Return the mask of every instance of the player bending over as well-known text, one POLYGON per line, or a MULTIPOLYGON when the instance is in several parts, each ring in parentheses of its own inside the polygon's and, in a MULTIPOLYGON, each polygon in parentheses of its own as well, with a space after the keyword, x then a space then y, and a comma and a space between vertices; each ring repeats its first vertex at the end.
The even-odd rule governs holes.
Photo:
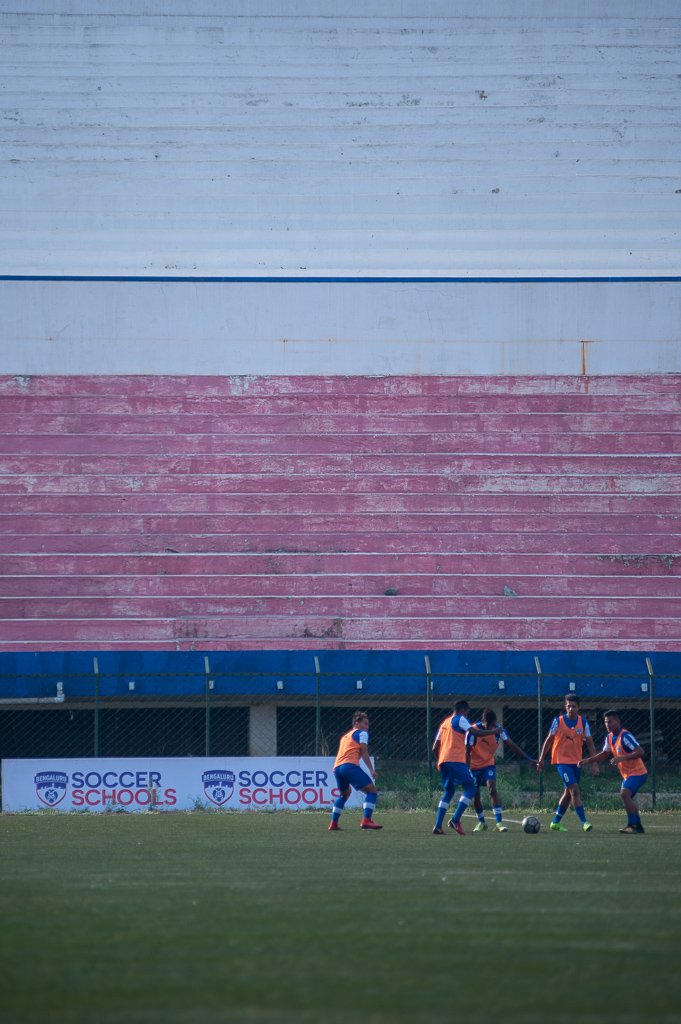
POLYGON ((377 800, 377 790, 374 784, 377 777, 370 760, 368 751, 369 735, 369 719, 364 711, 355 711, 352 720, 352 729, 341 737, 338 752, 334 766, 334 774, 340 795, 335 801, 329 831, 342 831, 338 824, 340 816, 353 787, 365 794, 363 809, 363 818, 360 824, 360 828, 377 830, 383 827, 372 821, 372 816, 377 800), (366 770, 359 766, 361 760, 364 764, 366 770))
POLYGON ((617 766, 622 776, 622 784, 620 795, 626 809, 628 822, 626 827, 619 830, 622 834, 641 834, 645 831, 641 823, 640 815, 634 797, 647 780, 647 771, 643 758, 644 751, 631 733, 622 728, 619 712, 611 710, 605 712, 604 717, 607 734, 602 752, 579 761, 579 765, 601 761, 610 758, 610 763, 617 766))
MULTIPOLYGON (((509 737, 503 728, 500 733, 481 736, 469 731, 466 736, 466 760, 476 784, 476 790, 473 803, 479 822, 473 831, 478 832, 487 830, 480 791, 486 785, 490 794, 492 808, 496 821, 496 829, 501 832, 509 831, 503 823, 502 807, 496 786, 496 777, 495 758, 500 740, 505 741, 513 752, 531 762, 533 761, 509 737)), ((497 715, 493 709, 485 708, 482 713, 482 720, 475 723, 475 728, 491 730, 496 727, 497 715)))
MULTIPOLYGON (((565 696, 565 713, 554 720, 542 748, 537 766, 539 771, 543 770, 544 762, 549 746, 553 746, 551 760, 557 769, 565 788, 560 800, 550 830, 567 832, 561 821, 571 802, 585 832, 590 831, 593 826, 587 822, 581 798, 579 787, 581 772, 580 762, 583 754, 583 743, 586 743, 589 754, 593 757, 596 752, 588 721, 580 716, 580 698, 572 693, 565 696)), ((592 763, 592 772, 594 776, 600 774, 597 764, 592 763)))
POLYGON ((467 701, 458 701, 455 706, 453 716, 447 718, 441 723, 433 746, 438 762, 444 789, 443 795, 438 805, 437 819, 432 833, 436 835, 443 835, 443 822, 457 786, 462 785, 464 789, 455 812, 448 825, 461 835, 466 835, 460 823, 460 819, 476 793, 476 783, 466 762, 466 733, 476 736, 498 735, 502 732, 501 728, 485 729, 471 725, 466 716, 470 710, 467 701))

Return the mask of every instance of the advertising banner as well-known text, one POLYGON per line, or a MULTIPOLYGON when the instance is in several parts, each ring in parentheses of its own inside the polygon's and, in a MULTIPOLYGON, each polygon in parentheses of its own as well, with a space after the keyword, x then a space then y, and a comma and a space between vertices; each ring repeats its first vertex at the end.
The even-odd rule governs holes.
MULTIPOLYGON (((116 811, 224 809, 246 811, 269 809, 292 810, 330 808, 338 793, 333 774, 334 759, 329 757, 233 758, 208 757, 204 758, 151 758, 7 759, 2 761, 2 810, 7 813, 48 808, 63 811, 116 811)), ((361 807, 362 798, 354 791, 346 806, 361 807)))

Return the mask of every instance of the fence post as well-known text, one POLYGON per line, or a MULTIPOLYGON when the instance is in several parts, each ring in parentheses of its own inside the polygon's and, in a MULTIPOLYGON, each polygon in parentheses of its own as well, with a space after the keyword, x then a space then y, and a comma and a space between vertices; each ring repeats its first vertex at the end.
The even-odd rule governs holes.
POLYGON ((205 678, 205 757, 210 756, 210 681, 209 677, 210 673, 209 659, 208 656, 204 656, 205 678))
POLYGON ((649 677, 650 738, 651 783, 652 785, 652 806, 654 810, 656 806, 656 751, 655 728, 654 678, 654 674, 650 658, 646 657, 646 661, 649 677))
POLYGON ((95 685, 94 698, 94 757, 98 759, 100 746, 99 737, 99 673, 98 658, 94 657, 93 661, 95 685))
MULTIPOLYGON (((542 673, 539 658, 535 656, 535 662, 537 677, 538 722, 538 758, 541 752, 543 741, 543 696, 542 673)), ((543 800, 543 771, 539 773, 539 796, 540 804, 543 800)))
POLYGON ((426 678, 426 728, 427 754, 430 792, 431 798, 433 791, 433 768, 432 745, 432 676, 429 656, 425 654, 426 678))
POLYGON ((321 724, 321 675, 318 655, 314 657, 316 677, 316 709, 315 732, 315 755, 320 756, 321 724))

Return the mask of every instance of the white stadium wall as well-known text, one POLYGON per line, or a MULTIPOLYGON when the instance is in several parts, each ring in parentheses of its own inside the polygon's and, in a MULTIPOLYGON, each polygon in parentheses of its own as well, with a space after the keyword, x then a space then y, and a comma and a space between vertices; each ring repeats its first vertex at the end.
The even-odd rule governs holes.
POLYGON ((681 280, 591 281, 377 281, 355 280, 236 281, 0 281, 8 341, 0 358, 0 372, 7 374, 191 374, 250 375, 502 374, 539 375, 636 374, 681 372, 681 348, 678 337, 681 306, 681 280))
POLYGON ((105 14, 89 2, 22 2, 0 16, 5 72, 5 136, 0 197, 4 244, 0 266, 0 478, 3 532, 0 651, 365 649, 678 651, 681 643, 678 505, 681 492, 681 310, 678 10, 673 2, 517 3, 349 4, 306 2, 229 4, 110 3, 105 14))

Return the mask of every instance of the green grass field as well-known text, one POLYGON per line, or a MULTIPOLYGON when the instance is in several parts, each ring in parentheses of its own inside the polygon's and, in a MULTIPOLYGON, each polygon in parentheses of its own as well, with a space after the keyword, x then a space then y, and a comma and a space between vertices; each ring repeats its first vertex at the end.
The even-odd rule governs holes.
POLYGON ((645 836, 620 836, 623 815, 593 814, 594 832, 582 834, 574 815, 567 815, 568 834, 549 833, 546 813, 540 835, 528 836, 511 823, 509 833, 431 836, 432 814, 379 812, 382 833, 361 833, 356 812, 343 815, 343 834, 327 833, 328 815, 320 813, 202 814, 48 814, 0 816, 2 888, 2 1019, 5 1024, 329 1024, 402 1024, 444 1024, 456 1020, 573 1024, 681 1022, 681 855, 681 815, 644 815, 645 836))

